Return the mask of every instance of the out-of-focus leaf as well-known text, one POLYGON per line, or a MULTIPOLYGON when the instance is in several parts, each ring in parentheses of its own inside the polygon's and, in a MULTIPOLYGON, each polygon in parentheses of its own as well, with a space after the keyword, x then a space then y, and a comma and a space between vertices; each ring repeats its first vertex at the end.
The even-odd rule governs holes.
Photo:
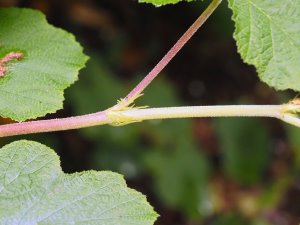
POLYGON ((117 100, 124 96, 126 93, 126 89, 122 83, 115 76, 108 67, 105 62, 102 58, 96 55, 92 55, 91 60, 87 63, 87 67, 80 76, 80 82, 75 84, 73 88, 67 91, 68 97, 71 101, 72 105, 77 105, 74 109, 78 114, 82 114, 94 112, 107 109, 117 103, 117 100))
POLYGON ((127 188, 126 184, 121 175, 111 172, 104 172, 88 171, 80 173, 68 174, 64 174, 61 170, 58 156, 49 148, 37 142, 27 141, 24 140, 11 143, 2 148, 0 152, 1 161, 0 166, 0 224, 112 224, 118 224, 122 225, 135 224, 137 225, 144 224, 152 225, 158 216, 142 194, 134 190, 127 188))
POLYGON ((218 119, 216 123, 217 132, 219 137, 219 144, 221 152, 223 156, 223 165, 226 175, 244 184, 250 185, 260 181, 267 166, 270 155, 270 146, 268 134, 265 128, 257 119, 249 118, 226 118, 222 119, 218 119))
POLYGON ((265 210, 272 209, 279 204, 282 199, 283 195, 291 185, 292 181, 291 177, 285 176, 287 177, 282 177, 278 178, 278 180, 270 185, 266 186, 263 192, 258 200, 259 206, 262 209, 260 210, 265 210))
POLYGON ((180 209, 189 216, 195 218, 200 216, 204 216, 211 213, 211 201, 208 190, 208 184, 209 168, 207 160, 195 146, 192 139, 185 136, 181 137, 175 136, 176 143, 174 148, 168 149, 159 149, 148 154, 146 158, 146 164, 152 171, 157 192, 164 203, 170 207, 180 209))
MULTIPOLYGON (((94 151, 91 156, 91 163, 93 168, 100 170, 110 170, 122 173, 126 178, 134 178, 139 175, 144 173, 144 168, 141 160, 142 156, 145 152, 136 139, 134 145, 127 146, 123 143, 113 142, 112 143, 110 139, 106 141, 101 137, 98 142, 95 144, 94 151)), ((130 138, 130 136, 127 137, 130 138)), ((135 138, 135 136, 132 137, 135 138)))
POLYGON ((43 14, 38 11, 29 9, 11 8, 0 9, 0 25, 1 29, 0 36, 0 60, 12 53, 18 53, 22 54, 19 60, 13 60, 4 64, 7 69, 7 73, 0 77, 0 91, 1 95, 0 102, 0 115, 18 121, 22 121, 39 117, 56 111, 62 108, 64 97, 63 98, 64 89, 70 86, 73 82, 77 80, 78 72, 85 64, 87 58, 82 52, 82 48, 75 40, 74 36, 60 29, 54 27, 48 24, 43 14))
MULTIPOLYGON (((180 104, 180 102, 177 97, 175 88, 163 77, 158 77, 157 79, 153 81, 150 86, 145 89, 143 93, 145 94, 138 99, 137 100, 137 105, 147 105, 153 107, 162 107, 175 106, 180 104)), ((136 82, 133 83, 137 83, 137 80, 136 82)))
POLYGON ((293 159, 294 159, 295 166, 296 168, 300 168, 300 130, 298 127, 292 126, 288 125, 290 126, 286 126, 287 135, 288 139, 293 151, 294 155, 293 159))

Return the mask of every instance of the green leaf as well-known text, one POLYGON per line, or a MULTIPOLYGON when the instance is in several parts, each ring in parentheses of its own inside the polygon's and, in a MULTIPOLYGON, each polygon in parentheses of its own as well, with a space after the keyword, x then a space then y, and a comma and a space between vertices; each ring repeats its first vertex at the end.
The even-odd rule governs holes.
POLYGON ((124 180, 121 175, 112 172, 102 171, 104 172, 89 171, 72 174, 64 174, 61 170, 58 156, 49 148, 41 144, 35 142, 23 140, 11 143, 0 150, 0 224, 106 224, 104 225, 113 224, 126 225, 131 224, 142 225, 148 225, 153 224, 157 217, 157 215, 141 193, 131 189, 127 188, 124 180))
POLYGON ((4 9, 0 9, 0 25, 1 29, 0 36, 0 59, 2 59, 10 53, 14 52, 21 53, 23 57, 18 60, 12 60, 4 65, 8 70, 6 74, 0 78, 0 116, 7 117, 17 121, 22 121, 39 117, 56 111, 62 108, 64 98, 63 93, 64 89, 71 85, 77 79, 78 71, 83 68, 88 58, 82 52, 82 48, 76 41, 74 36, 60 29, 54 27, 48 24, 43 14, 37 11, 29 9, 8 8, 4 9))
POLYGON ((221 152, 223 156, 223 165, 225 174, 229 177, 236 180, 241 183, 248 185, 251 185, 258 182, 262 179, 263 175, 270 157, 270 140, 266 130, 257 119, 249 118, 226 118, 216 120, 217 130, 218 137, 219 137, 221 152))
POLYGON ((233 12, 233 19, 235 23, 235 30, 234 37, 237 41, 238 49, 244 61, 247 63, 255 66, 258 72, 260 79, 278 90, 291 89, 299 91, 300 87, 300 40, 299 36, 300 28, 300 7, 299 0, 272 1, 268 0, 229 0, 229 6, 233 12))
POLYGON ((185 1, 190 2, 195 0, 138 0, 140 4, 141 3, 150 3, 158 7, 161 6, 169 4, 175 4, 182 1, 185 1))

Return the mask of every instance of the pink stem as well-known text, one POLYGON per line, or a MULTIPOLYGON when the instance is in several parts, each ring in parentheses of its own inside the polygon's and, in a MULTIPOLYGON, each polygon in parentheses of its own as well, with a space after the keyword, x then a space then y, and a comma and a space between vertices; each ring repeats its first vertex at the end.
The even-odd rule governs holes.
POLYGON ((68 130, 89 127, 99 125, 108 124, 110 121, 106 114, 104 110, 103 112, 99 112, 85 115, 58 119, 42 120, 32 121, 2 125, 0 127, 0 137, 4 137, 11 136, 26 134, 37 133, 68 130))
POLYGON ((130 101, 131 99, 135 99, 152 81, 165 67, 182 48, 187 42, 203 24, 214 11, 222 1, 223 0, 213 0, 208 7, 197 19, 175 44, 159 62, 147 75, 129 94, 125 97, 123 101, 116 105, 114 108, 122 107, 122 106, 126 105, 127 101, 130 101))

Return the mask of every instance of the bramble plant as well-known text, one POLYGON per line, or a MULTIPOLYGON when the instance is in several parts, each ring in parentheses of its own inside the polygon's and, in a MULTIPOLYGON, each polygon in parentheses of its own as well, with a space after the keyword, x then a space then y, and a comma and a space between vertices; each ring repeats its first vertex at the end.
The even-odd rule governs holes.
MULTIPOLYGON (((146 120, 176 118, 201 117, 273 117, 296 126, 300 127, 298 115, 300 108, 299 100, 295 99, 281 105, 233 105, 211 106, 194 106, 155 108, 134 105, 135 100, 143 95, 144 90, 182 48, 220 4, 223 0, 212 0, 207 8, 159 62, 135 88, 115 105, 103 111, 85 115, 56 119, 28 121, 55 112, 63 107, 63 91, 77 80, 78 71, 84 67, 88 57, 83 54, 82 49, 73 36, 65 31, 49 25, 42 13, 31 9, 9 8, 0 9, 0 90, 2 94, 0 101, 0 116, 19 122, 0 126, 0 137, 34 133, 68 130, 107 124, 114 126, 119 126, 146 120)), ((142 194, 127 187, 121 175, 106 171, 89 171, 72 174, 64 174, 61 170, 58 156, 51 149, 37 142, 21 140, 7 145, 1 149, 0 174, 0 224, 7 224, 149 224, 153 224, 158 216, 142 194)), ((299 37, 300 17, 300 5, 298 1, 292 0, 281 1, 257 0, 228 0, 229 7, 232 11, 235 28, 234 37, 237 43, 239 53, 245 62, 256 67, 260 79, 268 85, 278 90, 292 89, 296 91, 300 91, 300 41, 299 37)), ((179 0, 139 0, 139 2, 151 3, 157 6, 179 3, 179 0)))

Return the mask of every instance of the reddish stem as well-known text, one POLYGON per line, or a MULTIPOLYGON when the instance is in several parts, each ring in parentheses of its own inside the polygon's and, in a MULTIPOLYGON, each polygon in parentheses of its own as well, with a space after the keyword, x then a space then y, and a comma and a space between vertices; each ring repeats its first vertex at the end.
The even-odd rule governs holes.
POLYGON ((58 119, 42 120, 32 121, 2 125, 0 127, 0 137, 4 137, 11 136, 26 134, 58 131, 76 129, 85 127, 89 127, 97 125, 102 125, 111 122, 104 111, 85 115, 58 119))
POLYGON ((223 0, 213 0, 210 4, 206 9, 197 19, 175 44, 159 62, 147 75, 128 95, 124 98, 124 101, 122 101, 113 108, 121 108, 133 99, 137 98, 143 91, 152 81, 165 67, 182 48, 187 42, 203 24, 214 11, 222 1, 223 0))

